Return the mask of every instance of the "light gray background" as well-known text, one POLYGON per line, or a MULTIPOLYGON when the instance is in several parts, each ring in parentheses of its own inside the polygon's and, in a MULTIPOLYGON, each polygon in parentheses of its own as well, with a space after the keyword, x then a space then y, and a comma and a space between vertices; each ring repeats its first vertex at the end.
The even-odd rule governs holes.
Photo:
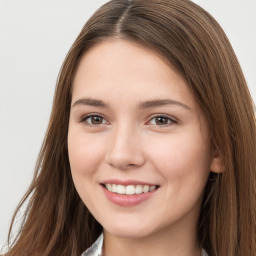
MULTIPOLYGON (((108 1, 98 0, 40 0, 36 1, 30 0, 0 0, 0 249, 6 240, 11 217, 15 208, 28 186, 32 177, 34 167, 49 119, 55 83, 60 67, 67 52, 85 22, 99 6, 108 1)), ((224 28, 235 50, 244 72, 254 99, 256 99, 256 79, 255 75, 256 49, 256 0, 194 0, 200 5, 210 12, 224 28)))

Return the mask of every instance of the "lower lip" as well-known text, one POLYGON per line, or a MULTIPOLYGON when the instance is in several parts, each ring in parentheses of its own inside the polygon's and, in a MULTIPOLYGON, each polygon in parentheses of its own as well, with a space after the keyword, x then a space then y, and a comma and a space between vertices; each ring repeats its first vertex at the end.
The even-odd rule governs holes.
POLYGON ((135 206, 143 202, 153 196, 157 189, 154 190, 150 192, 140 194, 128 195, 119 194, 108 191, 105 187, 102 187, 105 194, 108 199, 113 203, 120 206, 130 207, 131 206, 135 206))

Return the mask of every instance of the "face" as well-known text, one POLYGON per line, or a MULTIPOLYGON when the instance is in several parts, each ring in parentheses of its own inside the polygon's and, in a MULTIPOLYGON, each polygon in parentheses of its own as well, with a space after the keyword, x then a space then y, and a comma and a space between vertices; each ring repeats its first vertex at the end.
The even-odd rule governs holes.
POLYGON ((200 207, 204 188, 214 159, 212 155, 207 125, 199 107, 185 81, 168 65, 158 56, 148 49, 126 41, 118 40, 109 40, 100 43, 89 50, 83 57, 80 63, 74 80, 68 138, 69 157, 73 181, 80 196, 93 215, 103 227, 105 231, 117 236, 128 237, 143 237, 165 231, 179 230, 185 227, 186 231, 194 229, 200 212, 200 207))

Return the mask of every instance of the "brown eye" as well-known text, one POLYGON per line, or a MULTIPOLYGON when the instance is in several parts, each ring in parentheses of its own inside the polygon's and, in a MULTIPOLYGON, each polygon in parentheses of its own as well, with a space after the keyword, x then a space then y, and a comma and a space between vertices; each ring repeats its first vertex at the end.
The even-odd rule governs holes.
POLYGON ((83 122, 84 121, 90 125, 99 125, 107 123, 107 122, 103 117, 96 115, 89 115, 91 116, 86 116, 88 117, 84 118, 83 122))
POLYGON ((152 118, 149 122, 149 124, 154 125, 161 126, 170 125, 174 123, 178 123, 176 121, 167 116, 156 116, 152 118))
POLYGON ((91 122, 92 124, 96 124, 97 125, 102 123, 103 119, 102 117, 98 116, 92 116, 91 118, 91 122))
POLYGON ((156 120, 155 121, 157 125, 164 125, 168 124, 168 120, 169 121, 167 118, 163 117, 156 117, 156 120))

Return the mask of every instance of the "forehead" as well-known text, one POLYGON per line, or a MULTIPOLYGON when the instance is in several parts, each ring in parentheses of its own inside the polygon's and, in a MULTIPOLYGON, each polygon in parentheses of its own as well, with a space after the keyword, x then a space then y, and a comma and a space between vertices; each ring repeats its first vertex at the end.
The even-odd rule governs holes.
POLYGON ((94 46, 88 51, 84 55, 81 60, 73 83, 73 96, 83 91, 101 93, 102 91, 113 90, 117 93, 118 90, 127 91, 133 91, 133 93, 138 93, 143 90, 145 96, 151 93, 157 93, 161 94, 161 92, 165 94, 169 91, 178 92, 182 95, 186 95, 191 97, 191 93, 184 79, 176 72, 159 56, 150 49, 134 43, 122 40, 112 40, 104 41, 94 46))

